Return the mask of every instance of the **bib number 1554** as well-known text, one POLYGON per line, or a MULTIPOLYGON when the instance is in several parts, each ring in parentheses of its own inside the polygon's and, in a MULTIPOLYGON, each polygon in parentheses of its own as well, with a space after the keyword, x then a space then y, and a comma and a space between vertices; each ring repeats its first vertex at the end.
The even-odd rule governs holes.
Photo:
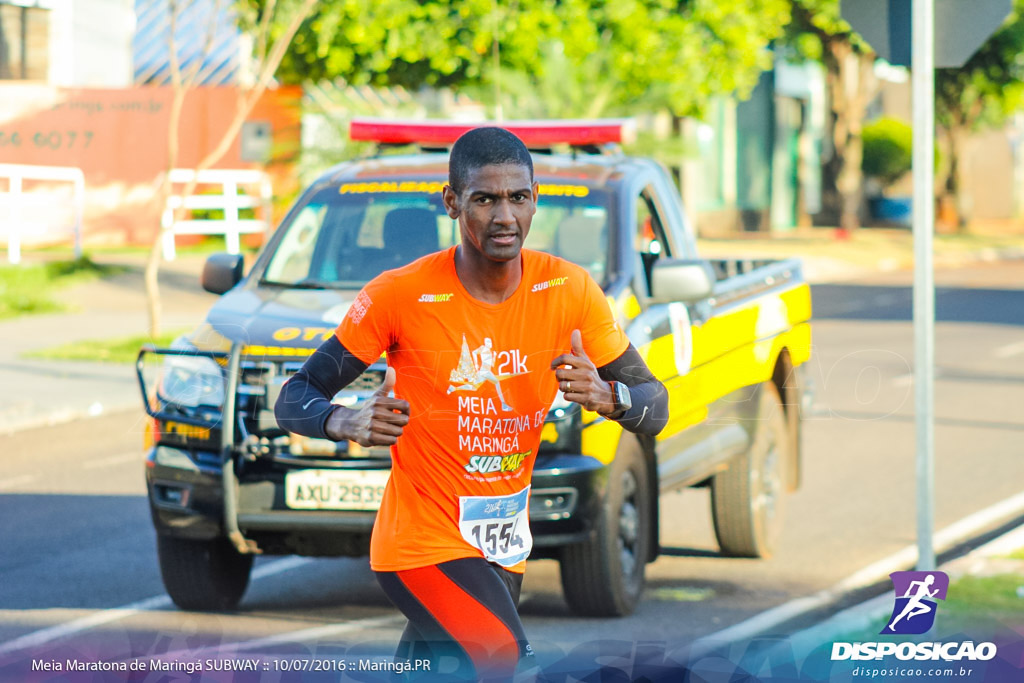
POLYGON ((497 522, 479 523, 473 525, 472 530, 476 546, 482 549, 488 555, 495 555, 517 549, 521 550, 525 549, 525 542, 517 530, 518 518, 511 522, 501 523, 497 522))
POLYGON ((532 536, 530 532, 527 507, 529 486, 518 493, 506 496, 465 496, 460 498, 460 514, 459 525, 462 536, 472 546, 479 549, 487 560, 509 568, 527 558, 532 548, 532 536))

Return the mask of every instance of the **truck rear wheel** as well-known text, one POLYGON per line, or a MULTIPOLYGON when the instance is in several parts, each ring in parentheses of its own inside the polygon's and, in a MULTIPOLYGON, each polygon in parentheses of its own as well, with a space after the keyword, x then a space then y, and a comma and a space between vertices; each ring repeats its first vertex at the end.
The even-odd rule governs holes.
POLYGON ((205 541, 183 539, 157 534, 157 545, 160 568, 164 585, 173 602, 181 609, 195 611, 221 611, 236 609, 247 587, 253 562, 253 556, 240 554, 226 539, 221 538, 205 541))
POLYGON ((649 552, 651 517, 650 491, 647 467, 639 444, 630 438, 620 449, 612 463, 607 494, 592 536, 586 541, 568 546, 563 550, 560 561, 560 572, 564 595, 573 613, 582 616, 620 616, 629 614, 635 609, 643 589, 645 567, 649 552))
POLYGON ((714 476, 711 487, 712 514, 716 536, 723 554, 736 557, 767 558, 773 553, 781 530, 792 444, 781 398, 774 384, 768 382, 762 385, 753 437, 749 448, 731 463, 728 469, 714 476))

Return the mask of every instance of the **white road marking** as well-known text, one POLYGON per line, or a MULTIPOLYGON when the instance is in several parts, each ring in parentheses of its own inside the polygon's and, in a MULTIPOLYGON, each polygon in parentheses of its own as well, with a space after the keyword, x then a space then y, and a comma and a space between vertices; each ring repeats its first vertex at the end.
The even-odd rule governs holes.
MULTIPOLYGON (((914 380, 914 373, 906 373, 895 377, 891 380, 891 384, 895 387, 907 387, 912 385, 914 380)), ((934 373, 934 380, 946 380, 946 371, 942 369, 936 369, 934 373)))
MULTIPOLYGON (((0 645, 0 655, 35 647, 73 635, 105 624, 132 616, 141 612, 163 608, 172 605, 171 600, 166 596, 156 596, 115 608, 99 611, 84 617, 26 634, 0 645)), ((252 579, 260 579, 287 571, 309 563, 310 559, 298 557, 291 557, 269 563, 253 570, 252 579)))
POLYGON ((1024 341, 1013 343, 995 349, 992 354, 996 359, 1005 359, 1017 355, 1024 354, 1024 341))
POLYGON ((291 556, 285 558, 261 565, 253 570, 251 576, 253 580, 260 579, 278 574, 307 565, 312 563, 312 559, 298 556, 291 556))
POLYGON ((0 479, 0 490, 9 490, 17 487, 34 482, 37 478, 33 475, 24 475, 15 477, 7 479, 0 479))
POLYGON ((167 659, 174 660, 186 658, 195 658, 220 652, 237 652, 250 651, 265 647, 300 642, 306 642, 366 628, 385 627, 404 623, 406 618, 403 614, 371 617, 334 624, 281 633, 250 640, 225 643, 198 649, 183 650, 166 653, 152 657, 156 659, 167 659))
POLYGON ((16 651, 39 646, 52 641, 59 640, 83 631, 137 614, 143 611, 152 610, 168 606, 172 603, 167 596, 157 596, 116 608, 100 611, 87 616, 30 633, 0 645, 0 656, 16 651))
POLYGON ((138 453, 124 454, 95 460, 85 461, 83 465, 83 469, 95 469, 119 465, 134 462, 142 463, 144 459, 144 455, 140 452, 138 453))
POLYGON ((895 377, 891 381, 892 385, 896 387, 906 387, 912 385, 914 377, 913 374, 906 374, 895 377))
MULTIPOLYGON (((770 609, 744 621, 694 641, 689 652, 691 660, 698 659, 733 642, 753 637, 789 620, 815 610, 827 607, 845 594, 887 579, 891 572, 913 567, 917 559, 917 544, 908 546, 893 554, 865 567, 831 587, 809 596, 799 598, 770 609)), ((934 534, 933 543, 936 553, 941 553, 998 521, 1021 513, 1024 509, 1024 493, 1020 493, 962 519, 934 534)))
MULTIPOLYGON (((400 614, 365 618, 340 623, 281 633, 250 640, 219 644, 197 650, 185 650, 167 653, 157 656, 158 659, 180 659, 186 657, 195 658, 199 656, 221 652, 235 652, 250 651, 265 647, 283 644, 312 641, 365 628, 373 628, 404 624, 406 616, 400 614)), ((520 606, 532 597, 532 593, 527 592, 520 595, 520 606)), ((301 560, 304 558, 290 558, 296 560, 301 560)))

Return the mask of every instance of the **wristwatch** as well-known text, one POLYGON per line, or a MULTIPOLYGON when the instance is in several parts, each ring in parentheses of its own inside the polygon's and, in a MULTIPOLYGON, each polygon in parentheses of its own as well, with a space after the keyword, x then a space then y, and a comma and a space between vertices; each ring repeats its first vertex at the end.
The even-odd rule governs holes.
POLYGON ((613 412, 605 416, 611 419, 618 419, 625 415, 632 407, 631 396, 628 388, 624 383, 612 380, 609 384, 614 397, 614 408, 613 412))

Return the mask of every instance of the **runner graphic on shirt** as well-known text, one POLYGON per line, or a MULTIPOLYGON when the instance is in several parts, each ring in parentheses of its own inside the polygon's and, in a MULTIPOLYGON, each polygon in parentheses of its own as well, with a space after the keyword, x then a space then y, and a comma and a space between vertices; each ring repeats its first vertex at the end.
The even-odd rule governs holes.
POLYGON ((484 338, 484 343, 471 353, 464 334, 460 359, 458 366, 451 371, 449 380, 451 384, 447 390, 448 394, 458 391, 475 391, 485 382, 490 382, 494 384, 504 412, 512 411, 513 407, 506 403, 501 389, 500 382, 505 379, 524 373, 517 373, 494 375, 492 371, 494 360, 494 356, 492 340, 488 337, 484 338))

